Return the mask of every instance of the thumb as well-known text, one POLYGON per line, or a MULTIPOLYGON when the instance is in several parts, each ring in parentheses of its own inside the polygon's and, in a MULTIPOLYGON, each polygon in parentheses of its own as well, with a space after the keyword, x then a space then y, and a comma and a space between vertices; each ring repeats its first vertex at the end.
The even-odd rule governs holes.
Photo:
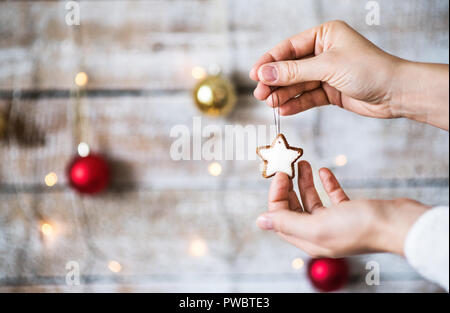
POLYGON ((267 63, 261 66, 258 70, 258 79, 264 84, 270 86, 287 86, 309 81, 325 81, 325 78, 329 76, 332 72, 329 59, 327 52, 314 57, 297 60, 291 60, 267 63))
POLYGON ((272 212, 268 212, 258 217, 257 222, 258 226, 264 230, 273 230, 282 234, 299 238, 310 240, 314 237, 320 225, 316 220, 313 215, 286 210, 279 210, 272 212))

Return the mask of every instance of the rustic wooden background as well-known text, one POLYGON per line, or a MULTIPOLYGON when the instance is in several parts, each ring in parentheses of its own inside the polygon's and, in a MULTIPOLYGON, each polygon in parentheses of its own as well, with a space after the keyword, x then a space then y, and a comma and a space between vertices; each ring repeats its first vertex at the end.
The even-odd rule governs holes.
MULTIPOLYGON (((248 71, 258 56, 283 38, 331 19, 343 19, 387 51, 412 60, 449 63, 448 4, 446 0, 378 1, 381 9, 381 26, 368 26, 365 22, 365 1, 349 0, 225 1, 201 0, 153 1, 81 1, 81 26, 68 26, 65 22, 65 1, 0 1, 0 112, 6 112, 23 135, 0 141, 0 292, 29 291, 170 291, 235 291, 314 292, 305 275, 305 268, 293 270, 290 263, 296 256, 308 260, 306 255, 275 237, 257 230, 253 220, 266 208, 268 182, 260 177, 257 160, 222 162, 223 172, 218 178, 208 175, 208 161, 170 161, 170 129, 178 123, 192 127, 192 118, 200 114, 194 107, 190 91, 195 83, 191 75, 191 67, 218 64, 238 88, 238 103, 233 113, 226 119, 202 118, 203 124, 272 124, 272 111, 251 96, 254 85, 248 78, 248 71), (89 122, 88 141, 93 149, 108 156, 114 168, 114 179, 109 191, 97 197, 81 197, 70 189, 65 178, 66 165, 75 153, 71 115, 75 73, 83 70, 90 75, 86 95, 82 100, 89 122), (67 286, 65 265, 69 260, 80 263, 81 286, 67 286), (203 238, 208 245, 208 253, 199 259, 186 253, 192 238, 203 238), (39 225, 44 219, 54 224, 56 233, 50 240, 41 236, 39 225), (59 176, 58 184, 50 188, 44 184, 44 176, 52 170, 59 176), (108 260, 118 260, 123 270, 116 275, 107 268, 108 260)), ((315 169, 333 165, 333 158, 340 153, 348 156, 348 164, 335 169, 351 197, 393 198, 408 197, 430 204, 448 204, 449 139, 447 132, 405 120, 370 120, 328 106, 282 120, 282 126, 292 145, 301 146, 315 169)), ((421 279, 401 257, 379 254, 351 258, 352 281, 343 291, 366 292, 441 292, 440 288, 421 279), (365 285, 365 263, 371 259, 379 262, 381 269, 381 286, 365 285)))

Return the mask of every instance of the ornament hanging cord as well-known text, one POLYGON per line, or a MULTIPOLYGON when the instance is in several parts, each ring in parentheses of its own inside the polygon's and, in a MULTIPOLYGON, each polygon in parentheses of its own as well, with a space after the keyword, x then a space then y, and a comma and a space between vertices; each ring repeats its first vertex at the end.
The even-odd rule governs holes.
POLYGON ((274 121, 277 133, 278 136, 281 132, 281 128, 280 124, 281 124, 280 114, 280 110, 279 97, 277 93, 276 95, 277 103, 275 107, 274 96, 274 92, 271 93, 272 101, 273 113, 274 121))

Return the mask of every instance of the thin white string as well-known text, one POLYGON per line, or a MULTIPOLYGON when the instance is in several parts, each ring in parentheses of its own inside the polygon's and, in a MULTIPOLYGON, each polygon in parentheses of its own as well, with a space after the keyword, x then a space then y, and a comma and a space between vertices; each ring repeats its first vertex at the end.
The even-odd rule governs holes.
POLYGON ((277 102, 275 107, 274 96, 274 92, 272 92, 271 95, 272 99, 273 113, 274 121, 277 132, 277 134, 278 136, 281 132, 281 124, 280 111, 279 98, 278 94, 276 94, 277 102))

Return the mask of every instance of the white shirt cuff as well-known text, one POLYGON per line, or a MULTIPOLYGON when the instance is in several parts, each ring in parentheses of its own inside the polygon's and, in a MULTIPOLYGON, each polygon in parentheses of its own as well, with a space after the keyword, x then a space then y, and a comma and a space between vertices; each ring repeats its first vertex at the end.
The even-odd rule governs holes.
POLYGON ((404 246, 404 252, 408 261, 421 275, 430 280, 437 283, 449 291, 449 207, 442 206, 431 209, 423 214, 414 224, 409 231, 406 238, 404 246))

